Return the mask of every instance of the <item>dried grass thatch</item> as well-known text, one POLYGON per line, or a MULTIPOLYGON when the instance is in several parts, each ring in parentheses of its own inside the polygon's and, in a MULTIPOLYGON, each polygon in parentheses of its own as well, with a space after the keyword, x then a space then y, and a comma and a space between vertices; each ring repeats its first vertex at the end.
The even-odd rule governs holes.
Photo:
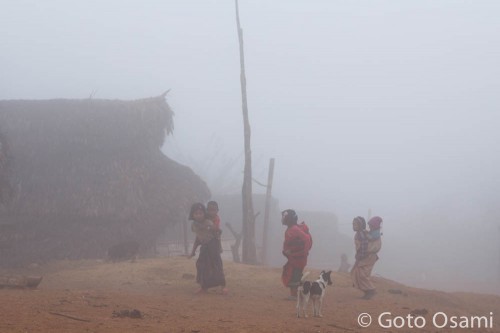
POLYGON ((145 248, 152 245, 165 226, 184 220, 189 206, 193 201, 203 201, 209 197, 209 191, 204 182, 188 168, 169 159, 160 150, 166 136, 173 131, 172 111, 162 96, 134 101, 106 100, 45 100, 41 101, 21 100, 0 101, 0 132, 3 148, 8 147, 0 172, 11 190, 0 213, 3 223, 15 224, 17 240, 15 251, 24 253, 20 257, 61 258, 101 257, 109 245, 125 240, 135 239, 145 248))

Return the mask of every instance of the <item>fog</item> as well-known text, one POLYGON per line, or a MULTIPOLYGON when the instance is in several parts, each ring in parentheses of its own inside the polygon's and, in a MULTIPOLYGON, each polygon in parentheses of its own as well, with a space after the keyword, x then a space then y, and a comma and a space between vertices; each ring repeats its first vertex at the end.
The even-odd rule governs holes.
MULTIPOLYGON (((416 286, 454 290, 500 292, 500 228, 499 216, 500 166, 500 94, 500 3, 496 1, 289 1, 240 0, 240 17, 244 35, 249 115, 251 124, 254 179, 265 183, 269 158, 276 158, 273 192, 282 209, 313 210, 334 212, 338 216, 340 230, 352 238, 351 220, 356 215, 381 215, 384 219, 384 247, 375 273, 416 286)), ((176 114, 174 136, 167 139, 165 154, 191 167, 206 180, 214 193, 239 193, 242 181, 243 145, 239 59, 234 0, 108 1, 3 1, 0 13, 0 99, 98 98, 134 99, 158 95, 171 88, 166 98, 176 114)), ((254 191, 261 194, 266 190, 255 183, 254 191)))

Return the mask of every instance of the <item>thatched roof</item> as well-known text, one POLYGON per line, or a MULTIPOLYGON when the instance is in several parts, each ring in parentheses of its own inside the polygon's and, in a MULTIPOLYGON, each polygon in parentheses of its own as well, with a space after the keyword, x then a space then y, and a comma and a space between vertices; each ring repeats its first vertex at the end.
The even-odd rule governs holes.
POLYGON ((0 217, 6 220, 42 227, 43 223, 54 224, 54 219, 67 226, 71 224, 107 226, 111 229, 120 226, 115 232, 117 241, 134 236, 148 241, 157 234, 164 225, 182 221, 191 202, 206 200, 210 195, 204 182, 188 168, 169 159, 160 150, 166 136, 173 131, 173 113, 163 96, 131 101, 86 99, 82 100, 14 100, 0 101, 0 134, 3 150, 8 149, 0 165, 0 181, 3 173, 13 191, 0 217))

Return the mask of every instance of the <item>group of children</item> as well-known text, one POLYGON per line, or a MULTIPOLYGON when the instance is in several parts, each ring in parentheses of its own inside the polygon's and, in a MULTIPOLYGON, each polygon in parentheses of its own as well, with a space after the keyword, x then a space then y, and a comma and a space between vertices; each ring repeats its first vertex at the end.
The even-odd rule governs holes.
POLYGON ((353 285, 364 292, 363 299, 371 299, 375 294, 375 288, 370 280, 371 273, 375 264, 378 259, 377 253, 380 251, 382 245, 381 240, 381 225, 383 221, 381 217, 377 216, 371 218, 368 223, 369 230, 366 230, 366 222, 364 218, 360 216, 353 218, 353 230, 355 231, 355 235, 354 239, 356 252, 355 257, 356 261, 351 271, 351 275, 353 280, 353 285))
POLYGON ((191 253, 188 258, 195 256, 197 248, 200 247, 200 253, 196 262, 197 275, 196 279, 202 288, 196 293, 206 293, 209 288, 216 287, 220 287, 223 294, 227 294, 226 284, 221 255, 222 254, 220 219, 218 215, 218 204, 214 201, 210 201, 206 207, 201 203, 196 203, 192 205, 189 217, 192 222, 191 227, 196 236, 191 253))
MULTIPOLYGON (((209 201, 206 207, 199 202, 192 205, 189 217, 192 222, 191 227, 196 236, 189 258, 195 256, 198 247, 200 247, 200 253, 196 263, 197 275, 196 279, 202 288, 197 293, 205 293, 209 288, 220 287, 223 294, 227 294, 226 284, 221 256, 222 251, 221 240, 222 229, 221 231, 218 203, 214 201, 209 201)), ((371 273, 382 245, 381 240, 381 227, 383 220, 378 216, 373 217, 366 223, 363 217, 358 216, 353 219, 353 229, 356 233, 354 239, 356 251, 355 257, 356 261, 351 270, 351 274, 354 286, 365 293, 363 298, 370 299, 375 293, 375 288, 370 280, 371 273), (369 230, 365 230, 368 223, 369 230)), ((298 225, 296 212, 292 210, 284 210, 282 214, 282 223, 287 226, 283 251, 288 260, 283 269, 282 279, 285 286, 290 287, 292 297, 296 297, 297 283, 307 262, 308 253, 312 245, 312 239, 308 231, 303 229, 305 224, 298 225), (300 250, 296 248, 300 242, 300 250)), ((342 271, 348 271, 347 256, 342 254, 342 271)))
MULTIPOLYGON (((222 231, 220 225, 220 218, 218 214, 219 210, 218 203, 215 201, 208 201, 206 208, 206 212, 204 217, 212 222, 213 225, 210 230, 219 241, 220 247, 220 252, 222 253, 221 237, 222 231)), ((196 236, 191 253, 188 258, 195 256, 197 249, 201 244, 196 236)), ((200 222, 193 220, 192 231, 196 233, 196 227, 200 222)))

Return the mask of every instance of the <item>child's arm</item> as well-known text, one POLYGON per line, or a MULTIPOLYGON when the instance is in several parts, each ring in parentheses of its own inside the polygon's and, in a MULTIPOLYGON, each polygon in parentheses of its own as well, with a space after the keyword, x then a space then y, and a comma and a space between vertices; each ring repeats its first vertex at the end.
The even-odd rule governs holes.
POLYGON ((199 242, 197 237, 196 237, 195 241, 194 241, 191 253, 188 257, 189 258, 191 258, 195 256, 196 252, 196 250, 200 244, 200 242, 199 242))

